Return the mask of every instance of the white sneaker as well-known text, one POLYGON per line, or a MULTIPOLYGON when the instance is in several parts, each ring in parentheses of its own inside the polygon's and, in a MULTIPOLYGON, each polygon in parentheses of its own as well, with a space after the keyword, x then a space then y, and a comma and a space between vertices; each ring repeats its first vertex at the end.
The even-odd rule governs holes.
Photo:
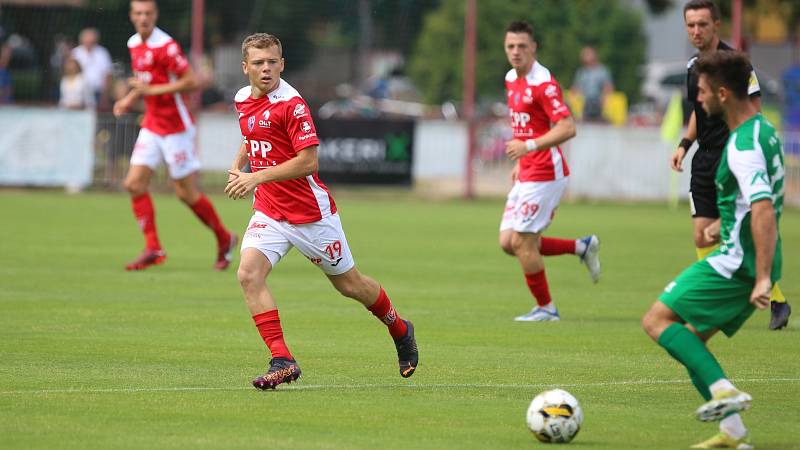
POLYGON ((580 258, 581 263, 585 264, 590 273, 593 282, 598 283, 601 271, 601 267, 599 255, 599 246, 600 242, 598 237, 595 235, 591 235, 580 239, 587 246, 580 258))
POLYGON ((750 408, 752 398, 749 394, 734 389, 720 392, 713 396, 712 399, 699 407, 696 412, 696 418, 700 421, 705 422, 721 420, 730 413, 739 412, 750 408))
POLYGON ((557 308, 553 313, 541 307, 537 306, 529 312, 523 315, 514 318, 514 321, 527 322, 550 321, 559 321, 560 317, 557 308))

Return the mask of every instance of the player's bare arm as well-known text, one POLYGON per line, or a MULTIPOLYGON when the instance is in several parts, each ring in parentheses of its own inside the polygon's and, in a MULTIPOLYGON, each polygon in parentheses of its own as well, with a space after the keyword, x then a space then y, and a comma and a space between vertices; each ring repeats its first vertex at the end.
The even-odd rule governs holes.
POLYGON ((246 141, 245 143, 244 139, 232 163, 228 178, 228 183, 229 183, 238 176, 234 173, 230 173, 230 171, 241 171, 245 166, 248 162, 247 149, 246 141))
POLYGON ((113 113, 116 117, 120 117, 129 111, 133 105, 135 101, 139 98, 139 94, 135 91, 131 90, 123 97, 115 102, 113 106, 113 113))
POLYGON ((777 229, 775 215, 771 199, 763 199, 751 204, 751 226, 756 256, 755 260, 756 270, 756 282, 749 301, 759 309, 766 309, 770 304, 772 286, 771 277, 771 271, 777 237, 777 229))
POLYGON ((128 78, 128 84, 131 89, 123 98, 114 103, 113 114, 118 117, 128 112, 136 100, 143 96, 158 95, 192 91, 198 87, 198 83, 191 69, 188 69, 178 80, 168 83, 151 85, 135 77, 128 78))
MULTIPOLYGON (((670 160, 671 169, 677 172, 683 172, 682 164, 685 157, 688 152, 689 148, 684 148, 684 145, 679 145, 673 154, 670 160)), ((696 129, 696 121, 695 112, 693 111, 690 117, 687 128, 687 132, 684 138, 689 141, 694 142, 696 139, 697 130, 696 129)), ((692 146, 688 143, 688 147, 692 146)))
POLYGON ((519 174, 520 169, 519 160, 517 160, 510 174, 511 182, 513 184, 518 180, 519 174))
POLYGON ((225 189, 225 193, 232 199, 238 199, 242 198, 260 184, 287 180, 304 177, 312 174, 316 172, 318 168, 318 146, 312 146, 304 149, 300 150, 297 156, 276 166, 253 173, 246 173, 237 169, 229 170, 228 173, 234 177, 228 184, 225 189))
POLYGON ((135 77, 129 79, 128 83, 132 90, 139 95, 144 96, 158 95, 189 92, 197 89, 199 85, 195 75, 191 69, 189 69, 174 82, 159 84, 149 84, 135 77))
POLYGON ((506 142, 506 153, 511 159, 516 160, 524 156, 530 151, 547 150, 554 146, 559 145, 576 135, 576 127, 574 121, 571 117, 567 117, 560 120, 546 133, 540 136, 535 139, 535 148, 531 149, 526 141, 516 139, 506 142))

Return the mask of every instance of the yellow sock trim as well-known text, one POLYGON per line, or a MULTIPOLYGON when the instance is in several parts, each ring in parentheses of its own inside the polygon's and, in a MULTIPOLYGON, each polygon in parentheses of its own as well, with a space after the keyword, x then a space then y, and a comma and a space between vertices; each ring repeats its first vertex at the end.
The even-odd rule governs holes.
POLYGON ((783 294, 777 282, 773 286, 771 296, 771 300, 775 302, 781 303, 785 303, 786 299, 783 294))
POLYGON ((720 245, 716 244, 714 245, 695 249, 696 251, 698 261, 702 260, 719 247, 719 246, 720 245))

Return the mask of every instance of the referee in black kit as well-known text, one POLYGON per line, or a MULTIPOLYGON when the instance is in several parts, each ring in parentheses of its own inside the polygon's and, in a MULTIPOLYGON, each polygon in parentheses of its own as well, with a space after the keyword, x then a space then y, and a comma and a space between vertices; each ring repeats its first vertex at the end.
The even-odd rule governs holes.
MULTIPOLYGON (((716 51, 728 51, 735 50, 719 39, 720 14, 716 4, 710 0, 689 0, 684 7, 684 16, 687 33, 692 45, 699 50, 687 63, 687 86, 688 100, 693 104, 693 111, 690 118, 686 135, 681 141, 671 159, 671 169, 681 172, 683 159, 695 140, 699 143, 691 163, 691 177, 689 198, 693 220, 693 234, 698 260, 705 258, 718 247, 718 243, 707 238, 704 233, 705 229, 720 217, 716 202, 716 189, 714 180, 721 155, 730 133, 723 116, 708 116, 697 99, 698 91, 698 77, 694 69, 694 63, 700 55, 716 51)), ((777 284, 774 284, 772 293, 770 330, 781 329, 787 325, 791 309, 777 284)), ((755 106, 760 109, 760 88, 755 72, 752 71, 748 92, 755 106)))

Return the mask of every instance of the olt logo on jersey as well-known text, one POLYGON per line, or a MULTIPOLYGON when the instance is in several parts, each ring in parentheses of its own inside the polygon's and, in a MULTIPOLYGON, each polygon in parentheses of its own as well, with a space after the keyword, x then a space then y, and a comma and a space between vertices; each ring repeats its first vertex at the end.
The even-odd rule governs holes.
POLYGON ((532 90, 531 88, 526 88, 522 99, 524 103, 529 104, 533 103, 532 90))
POLYGON ((148 50, 143 55, 137 58, 135 66, 140 69, 149 67, 153 65, 154 59, 152 51, 148 50))
POLYGON ((264 128, 270 128, 271 124, 272 123, 268 120, 270 116, 270 112, 269 110, 265 110, 262 115, 264 117, 258 121, 259 127, 264 128))

